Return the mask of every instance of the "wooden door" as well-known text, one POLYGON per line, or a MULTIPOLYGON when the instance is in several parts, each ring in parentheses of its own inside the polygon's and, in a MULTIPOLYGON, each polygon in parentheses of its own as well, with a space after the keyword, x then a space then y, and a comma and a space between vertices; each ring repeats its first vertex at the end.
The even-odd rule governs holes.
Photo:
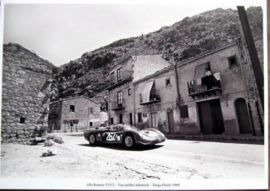
POLYGON ((240 133, 245 134, 251 134, 252 132, 250 122, 248 111, 247 107, 246 102, 243 98, 238 98, 235 103, 235 106, 237 115, 238 123, 240 131, 240 133))
POLYGON ((169 132, 170 134, 174 134, 175 133, 174 128, 174 122, 173 111, 169 111, 168 113, 167 111, 168 120, 169 132))
POLYGON ((202 102, 198 103, 199 119, 200 120, 201 132, 204 134, 213 134, 213 127, 212 114, 210 105, 209 101, 204 101, 206 102, 202 102))
POLYGON ((132 114, 132 113, 129 114, 130 124, 131 125, 133 125, 133 121, 132 114))
POLYGON ((211 100, 210 103, 211 111, 212 115, 213 131, 214 134, 221 134, 225 131, 223 117, 221 108, 220 101, 219 99, 213 99, 215 100, 211 100))
POLYGON ((123 123, 123 115, 121 113, 119 116, 119 123, 123 123))

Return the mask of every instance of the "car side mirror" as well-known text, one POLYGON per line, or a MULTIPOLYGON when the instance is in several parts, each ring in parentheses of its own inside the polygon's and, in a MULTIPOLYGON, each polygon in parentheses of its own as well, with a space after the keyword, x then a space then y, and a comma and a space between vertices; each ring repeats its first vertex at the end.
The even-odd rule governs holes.
POLYGON ((95 128, 96 130, 100 128, 98 127, 95 128))

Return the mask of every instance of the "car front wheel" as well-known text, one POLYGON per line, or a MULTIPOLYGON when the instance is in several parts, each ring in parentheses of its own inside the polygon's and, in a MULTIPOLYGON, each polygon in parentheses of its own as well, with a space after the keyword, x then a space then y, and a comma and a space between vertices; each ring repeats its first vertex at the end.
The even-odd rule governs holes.
POLYGON ((126 137, 125 135, 124 142, 125 147, 130 148, 134 147, 135 143, 133 136, 129 135, 127 135, 126 137))
POLYGON ((90 134, 89 139, 90 146, 91 145, 96 145, 97 141, 96 143, 96 138, 94 134, 90 134))

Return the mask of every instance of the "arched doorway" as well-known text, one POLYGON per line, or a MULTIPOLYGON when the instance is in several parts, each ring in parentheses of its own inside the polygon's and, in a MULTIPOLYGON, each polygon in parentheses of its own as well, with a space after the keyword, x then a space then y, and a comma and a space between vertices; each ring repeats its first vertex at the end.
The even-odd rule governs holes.
POLYGON ((242 134, 250 134, 252 133, 250 121, 249 115, 245 99, 241 98, 239 98, 235 100, 235 106, 238 122, 239 127, 241 135, 242 134))

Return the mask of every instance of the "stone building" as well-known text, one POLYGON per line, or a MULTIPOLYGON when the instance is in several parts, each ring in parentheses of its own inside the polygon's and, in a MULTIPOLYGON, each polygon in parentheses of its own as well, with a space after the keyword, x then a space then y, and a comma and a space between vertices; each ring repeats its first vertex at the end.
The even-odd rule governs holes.
POLYGON ((49 125, 48 132, 65 132, 80 131, 89 128, 93 128, 98 126, 103 123, 107 120, 106 113, 100 111, 100 104, 93 101, 89 98, 85 96, 81 96, 79 97, 75 97, 63 99, 50 103, 49 119, 48 123, 49 125))
POLYGON ((134 85, 134 82, 138 81, 146 76, 171 65, 159 55, 141 55, 137 56, 128 57, 123 60, 113 67, 110 72, 110 86, 106 89, 109 91, 108 96, 109 97, 108 112, 110 120, 110 124, 121 123, 126 122, 124 123, 136 124, 137 115, 136 106, 135 108, 136 100, 136 89, 134 85))
POLYGON ((3 142, 16 142, 25 143, 37 136, 39 136, 45 132, 47 128, 48 111, 49 103, 52 70, 54 66, 47 61, 41 58, 34 53, 17 44, 10 44, 4 45, 3 56, 3 70, 2 93, 2 122, 1 129, 3 142))
POLYGON ((182 62, 177 65, 177 71, 179 74, 179 89, 182 100, 180 108, 183 108, 183 115, 180 122, 175 131, 181 134, 214 134, 237 135, 242 134, 263 135, 263 113, 260 112, 260 104, 258 98, 251 92, 256 88, 250 81, 253 77, 251 67, 244 61, 244 57, 241 54, 241 48, 236 43, 232 43, 225 46, 192 59, 182 62))
MULTIPOLYGON (((113 68, 110 73, 111 86, 108 88, 109 92, 110 107, 109 109, 110 123, 129 123, 135 125, 140 128, 151 127, 156 128, 167 134, 192 135, 206 135, 210 134, 231 135, 254 135, 261 136, 263 133, 263 114, 261 104, 258 96, 256 92, 256 86, 253 82, 254 77, 253 72, 244 49, 241 42, 227 44, 227 45, 173 65, 164 60, 163 62, 168 64, 162 65, 155 71, 155 65, 151 58, 156 56, 136 56, 136 58, 145 57, 149 58, 148 63, 153 63, 148 65, 145 64, 139 72, 136 69, 138 59, 131 58, 113 68), (121 67, 126 69, 128 65, 130 68, 126 75, 118 71, 121 67), (121 77, 120 80, 115 80, 114 73, 121 77), (143 71, 152 71, 148 73, 143 71)), ((138 68, 141 67, 139 62, 138 68)))

